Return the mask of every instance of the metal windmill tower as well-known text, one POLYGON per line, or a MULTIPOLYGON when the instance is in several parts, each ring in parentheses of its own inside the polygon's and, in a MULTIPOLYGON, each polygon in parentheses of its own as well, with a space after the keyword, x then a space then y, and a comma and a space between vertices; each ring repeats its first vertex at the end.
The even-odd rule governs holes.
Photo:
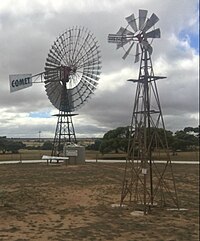
POLYGON ((59 155, 64 143, 76 143, 76 137, 72 117, 78 114, 73 112, 83 105, 94 92, 98 83, 101 66, 99 45, 92 33, 85 28, 81 27, 74 27, 67 30, 59 36, 52 46, 48 54, 45 65, 45 70, 44 74, 45 82, 44 80, 47 95, 52 104, 59 110, 59 114, 54 115, 58 117, 55 133, 52 153, 53 157, 59 155))
POLYGON ((151 208, 156 205, 163 207, 166 205, 179 207, 179 205, 174 177, 172 166, 169 153, 167 138, 159 97, 156 81, 165 77, 154 75, 153 66, 151 56, 153 50, 151 44, 155 38, 160 38, 160 28, 154 28, 159 19, 154 13, 148 18, 147 15, 147 10, 139 10, 139 16, 135 19, 134 13, 126 18, 128 24, 124 29, 122 26, 116 34, 109 34, 108 39, 108 43, 115 43, 117 48, 122 48, 126 51, 122 58, 126 59, 133 49, 135 63, 140 62, 139 74, 138 79, 130 79, 129 81, 137 84, 134 103, 131 123, 129 133, 129 137, 126 164, 122 188, 120 206, 128 201, 133 205, 134 209, 142 209, 146 215, 151 208), (162 164, 157 163, 156 160, 160 160, 164 160, 162 164))

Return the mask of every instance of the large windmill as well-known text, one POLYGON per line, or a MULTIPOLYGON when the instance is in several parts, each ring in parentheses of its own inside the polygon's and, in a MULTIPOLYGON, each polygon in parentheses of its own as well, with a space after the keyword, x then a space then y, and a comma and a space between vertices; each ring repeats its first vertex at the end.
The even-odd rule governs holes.
POLYGON ((108 43, 115 43, 117 48, 123 48, 125 52, 122 58, 125 59, 133 53, 135 63, 140 61, 139 74, 137 79, 128 80, 137 84, 134 103, 131 123, 129 131, 129 137, 126 164, 121 195, 121 205, 128 201, 133 205, 134 209, 143 209, 145 214, 155 205, 164 206, 166 205, 179 207, 174 175, 170 158, 167 137, 156 82, 159 79, 163 79, 164 77, 154 75, 153 66, 151 57, 153 50, 151 44, 155 38, 160 38, 160 28, 154 28, 159 19, 154 13, 148 18, 148 10, 139 10, 139 15, 136 19, 134 14, 130 15, 126 19, 128 25, 124 28, 122 26, 116 34, 109 34, 108 39, 108 43), (157 163, 160 159, 164 160, 162 164, 157 163))
POLYGON ((83 27, 72 27, 63 32, 54 42, 49 51, 45 65, 45 71, 35 75, 25 74, 9 75, 10 83, 10 91, 13 92, 32 86, 32 83, 38 83, 36 80, 40 75, 41 79, 40 83, 43 82, 43 75, 45 80, 45 87, 46 93, 50 101, 60 112, 54 116, 58 116, 54 139, 52 152, 52 156, 59 156, 63 150, 63 146, 67 144, 73 144, 77 142, 72 117, 78 114, 74 113, 74 111, 81 107, 92 95, 98 84, 101 67, 101 59, 99 47, 97 40, 89 30, 83 27), (35 82, 32 82, 33 78, 35 77, 35 82))
POLYGON ((45 86, 48 97, 51 102, 59 111, 59 113, 55 115, 58 117, 55 133, 54 142, 52 153, 53 156, 59 155, 59 153, 62 149, 64 143, 76 143, 76 137, 72 117, 78 114, 73 112, 82 106, 94 92, 98 83, 101 67, 100 52, 98 42, 90 31, 83 27, 74 27, 67 30, 58 37, 52 46, 48 54, 45 65, 45 86))

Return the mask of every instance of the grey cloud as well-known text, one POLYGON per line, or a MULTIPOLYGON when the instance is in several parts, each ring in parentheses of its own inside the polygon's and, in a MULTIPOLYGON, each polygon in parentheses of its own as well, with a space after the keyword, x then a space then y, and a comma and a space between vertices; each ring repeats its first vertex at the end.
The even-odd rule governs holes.
MULTIPOLYGON (((7 10, 0 13, 0 80, 1 84, 0 107, 9 113, 23 113, 36 112, 51 108, 55 110, 51 105, 45 92, 43 84, 36 84, 31 88, 13 94, 9 94, 8 75, 14 73, 30 73, 34 74, 43 71, 46 57, 51 45, 59 35, 66 29, 72 26, 85 26, 92 32, 97 39, 101 48, 102 58, 102 75, 100 81, 103 81, 104 76, 118 71, 124 68, 129 68, 133 70, 133 75, 129 78, 137 78, 138 65, 134 65, 131 55, 126 61, 122 60, 123 49, 116 50, 115 45, 107 44, 107 35, 110 33, 116 33, 121 26, 126 27, 126 22, 125 18, 133 12, 137 15, 139 8, 148 9, 150 15, 153 11, 159 16, 160 20, 156 26, 161 27, 162 39, 156 39, 153 43, 154 52, 152 57, 155 64, 161 56, 169 66, 166 73, 162 73, 159 69, 155 69, 155 73, 165 75, 169 78, 158 83, 159 90, 163 111, 166 117, 166 126, 180 128, 186 123, 189 125, 195 125, 195 119, 191 119, 191 115, 198 112, 198 95, 197 86, 198 84, 196 67, 187 70, 174 67, 181 59, 192 60, 194 57, 192 51, 182 49, 178 46, 174 46, 174 43, 169 41, 169 37, 174 35, 178 36, 179 31, 190 25, 189 19, 196 14, 196 0, 186 1, 188 0, 168 1, 153 0, 142 3, 139 1, 122 1, 119 10, 114 6, 112 12, 110 8, 99 9, 90 8, 90 4, 87 11, 76 10, 72 9, 65 3, 61 9, 57 10, 50 4, 48 8, 44 8, 39 1, 31 1, 28 12, 24 11, 19 13, 7 10), (177 119, 178 114, 180 126, 173 120, 177 119)), ((88 116, 91 122, 84 127, 77 122, 75 127, 78 133, 101 133, 105 130, 130 124, 134 97, 134 87, 124 79, 124 84, 113 91, 104 88, 104 91, 97 89, 95 94, 89 102, 78 111, 79 115, 88 116)), ((43 125, 32 127, 30 122, 26 130, 31 132, 37 129, 54 130, 53 124, 49 126, 43 125)), ((114 1, 108 1, 109 5, 114 1)), ((16 131, 13 127, 12 132, 16 131)), ((0 134, 5 132, 3 129, 0 134)), ((107 6, 105 2, 103 6, 107 6)), ((106 83, 103 82, 106 88, 106 83)))

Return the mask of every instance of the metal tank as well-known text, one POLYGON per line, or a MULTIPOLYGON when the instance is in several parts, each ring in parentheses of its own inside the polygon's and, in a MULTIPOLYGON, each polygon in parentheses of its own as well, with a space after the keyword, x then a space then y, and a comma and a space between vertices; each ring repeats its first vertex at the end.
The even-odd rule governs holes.
POLYGON ((77 164, 85 164, 85 148, 86 147, 75 144, 65 144, 63 148, 63 155, 66 157, 70 157, 68 158, 70 159, 66 160, 66 164, 76 165, 77 164))

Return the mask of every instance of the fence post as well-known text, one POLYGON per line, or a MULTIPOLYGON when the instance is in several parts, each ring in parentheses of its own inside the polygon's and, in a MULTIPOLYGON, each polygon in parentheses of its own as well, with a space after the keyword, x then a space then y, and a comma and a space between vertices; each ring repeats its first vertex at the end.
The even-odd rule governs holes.
POLYGON ((20 163, 22 163, 22 157, 20 152, 19 156, 20 154, 20 163))
POLYGON ((98 153, 96 153, 96 164, 98 160, 98 153))

